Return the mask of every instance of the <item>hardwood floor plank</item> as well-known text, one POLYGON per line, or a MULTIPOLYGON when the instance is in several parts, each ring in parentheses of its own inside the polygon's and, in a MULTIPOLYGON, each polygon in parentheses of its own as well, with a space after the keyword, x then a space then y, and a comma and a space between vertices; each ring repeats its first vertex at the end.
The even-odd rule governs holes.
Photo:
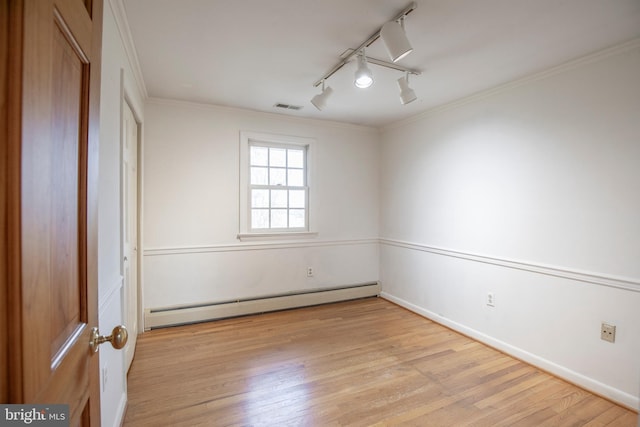
POLYGON ((635 427, 636 414, 386 301, 377 297, 353 301, 152 331, 141 335, 128 380, 129 400, 124 426, 396 426, 400 425, 437 426, 515 426, 574 425, 635 427))

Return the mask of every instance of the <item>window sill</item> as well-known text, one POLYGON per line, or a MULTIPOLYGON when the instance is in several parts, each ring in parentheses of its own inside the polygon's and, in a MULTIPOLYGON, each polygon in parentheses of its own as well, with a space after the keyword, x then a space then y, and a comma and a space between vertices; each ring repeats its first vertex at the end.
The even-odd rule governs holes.
POLYGON ((237 238, 241 241, 259 241, 278 240, 301 239, 310 238, 314 238, 318 236, 319 232, 274 232, 272 233, 238 233, 237 238))

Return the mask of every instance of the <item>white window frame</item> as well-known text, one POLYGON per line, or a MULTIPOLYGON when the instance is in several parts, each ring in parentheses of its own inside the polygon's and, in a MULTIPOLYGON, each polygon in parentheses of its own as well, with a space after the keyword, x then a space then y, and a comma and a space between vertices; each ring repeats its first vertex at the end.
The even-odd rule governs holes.
POLYGON ((240 189, 239 224, 238 240, 248 240, 302 238, 314 237, 318 234, 315 224, 315 212, 317 208, 317 201, 314 175, 315 143, 315 138, 282 135, 265 133, 240 131, 240 174, 239 185, 240 189), (250 163, 250 146, 254 144, 285 148, 304 147, 306 152, 306 185, 307 191, 306 212, 306 229, 275 229, 251 230, 251 220, 250 163))

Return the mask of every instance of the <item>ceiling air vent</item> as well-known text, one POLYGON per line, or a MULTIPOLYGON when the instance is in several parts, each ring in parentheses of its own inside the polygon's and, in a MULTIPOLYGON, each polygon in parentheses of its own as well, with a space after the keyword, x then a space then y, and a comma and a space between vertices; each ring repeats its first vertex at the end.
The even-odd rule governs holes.
POLYGON ((277 103, 274 105, 277 109, 278 108, 293 110, 300 110, 304 107, 300 106, 287 104, 281 103, 277 103))

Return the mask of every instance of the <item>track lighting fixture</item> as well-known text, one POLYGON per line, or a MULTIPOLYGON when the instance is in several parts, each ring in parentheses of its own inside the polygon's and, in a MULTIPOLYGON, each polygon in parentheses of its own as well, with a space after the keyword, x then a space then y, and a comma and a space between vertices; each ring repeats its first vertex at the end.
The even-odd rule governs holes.
POLYGON ((315 82, 314 87, 322 86, 322 92, 314 96, 310 102, 320 111, 325 107, 327 99, 333 91, 330 87, 325 88, 325 81, 357 56, 357 68, 354 81, 355 86, 359 88, 366 88, 372 85, 373 81, 372 71, 368 67, 368 63, 404 72, 406 75, 397 80, 400 88, 400 95, 402 104, 407 104, 417 99, 415 93, 408 85, 408 74, 421 75, 420 71, 402 66, 396 63, 413 50, 406 36, 404 29, 404 18, 417 7, 416 2, 411 2, 406 8, 377 31, 355 49, 350 49, 349 53, 342 56, 339 62, 319 80, 315 82), (393 62, 389 62, 365 56, 365 49, 375 42, 378 38, 382 38, 390 57, 393 62))
POLYGON ((408 55, 413 50, 404 30, 404 17, 401 17, 400 22, 394 21, 387 22, 383 25, 380 31, 380 36, 385 46, 390 58, 394 62, 396 62, 408 55))
POLYGON ((408 78, 409 74, 408 71, 405 75, 397 80, 398 85, 400 89, 400 99, 402 104, 405 105, 417 99, 415 92, 409 87, 408 82, 408 78))
POLYGON ((373 83, 373 75, 371 71, 368 67, 364 50, 358 56, 358 64, 357 69, 355 75, 354 83, 356 87, 361 88, 366 88, 370 87, 373 83))
POLYGON ((316 95, 312 98, 311 102, 318 110, 322 111, 326 105, 327 100, 334 90, 330 87, 325 87, 325 79, 322 82, 322 92, 316 95))

